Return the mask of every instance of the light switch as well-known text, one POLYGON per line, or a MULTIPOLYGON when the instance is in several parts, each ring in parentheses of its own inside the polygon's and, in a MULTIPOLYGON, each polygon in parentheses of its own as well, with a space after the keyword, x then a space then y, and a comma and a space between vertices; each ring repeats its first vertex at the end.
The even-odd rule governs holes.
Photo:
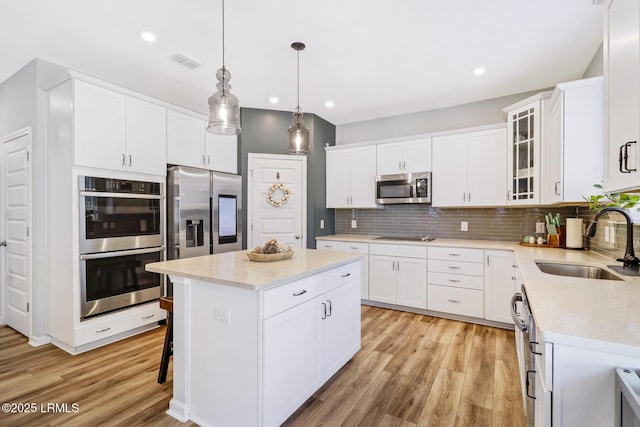
POLYGON ((351 228, 355 229, 356 227, 357 229, 357 222, 354 218, 351 222, 351 228))
POLYGON ((466 221, 461 221, 461 226, 460 230, 465 232, 468 231, 468 222, 466 221))
POLYGON ((324 229, 325 225, 325 223, 323 219, 321 219, 320 222, 320 229, 324 229))

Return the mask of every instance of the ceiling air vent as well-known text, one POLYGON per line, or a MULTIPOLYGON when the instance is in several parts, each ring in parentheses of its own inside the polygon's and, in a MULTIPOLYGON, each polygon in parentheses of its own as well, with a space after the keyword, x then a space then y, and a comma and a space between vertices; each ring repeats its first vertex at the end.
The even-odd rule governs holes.
POLYGON ((194 60, 184 55, 179 53, 175 53, 169 58, 173 61, 186 67, 190 69, 194 69, 200 66, 201 64, 194 60))

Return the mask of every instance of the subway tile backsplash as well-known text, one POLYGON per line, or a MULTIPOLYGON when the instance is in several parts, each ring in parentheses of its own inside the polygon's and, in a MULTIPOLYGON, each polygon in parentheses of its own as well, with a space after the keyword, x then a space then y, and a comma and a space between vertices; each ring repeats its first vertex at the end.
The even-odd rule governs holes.
POLYGON ((385 205, 383 209, 336 209, 336 233, 418 237, 427 236, 438 238, 503 241, 519 242, 523 236, 535 234, 535 222, 544 222, 544 215, 550 212, 559 213, 564 217, 576 217, 576 207, 499 208, 438 208, 427 205, 413 204, 411 205, 385 205), (468 222, 468 232, 461 231, 461 221, 468 222), (352 214, 356 220, 357 229, 351 228, 352 214))
MULTIPOLYGON (((556 207, 552 206, 529 208, 439 208, 418 204, 414 205, 387 205, 382 209, 336 209, 336 234, 356 234, 417 237, 429 236, 441 238, 519 242, 526 235, 535 235, 535 222, 544 222, 544 215, 550 212, 554 214, 559 213, 564 217, 582 217, 586 228, 593 218, 594 212, 585 207, 556 207), (462 221, 468 222, 468 231, 464 232, 460 230, 462 221), (351 228, 352 217, 356 220, 357 228, 351 228)), ((626 224, 620 215, 600 218, 596 236, 588 241, 589 249, 614 259, 624 256, 626 241, 626 224), (605 225, 613 228, 614 242, 605 242, 605 225)), ((634 248, 640 255, 640 223, 634 226, 634 248)))

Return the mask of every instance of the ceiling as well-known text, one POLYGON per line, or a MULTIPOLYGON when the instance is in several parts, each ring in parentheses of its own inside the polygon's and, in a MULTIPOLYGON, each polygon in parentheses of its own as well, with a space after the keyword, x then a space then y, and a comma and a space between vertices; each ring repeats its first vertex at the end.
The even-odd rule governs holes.
MULTIPOLYGON (((243 107, 291 111, 296 105, 296 55, 289 45, 294 41, 303 41, 308 47, 300 53, 300 105, 305 112, 315 113, 335 125, 450 106, 543 88, 581 77, 602 41, 602 8, 587 0, 401 0, 393 1, 365 0, 225 0, 226 66, 232 72, 231 88, 243 107), (479 77, 472 74, 472 70, 482 65, 487 72, 479 77), (274 95, 281 100, 275 105, 268 101, 274 95), (327 99, 336 103, 332 109, 325 106, 327 99)), ((221 33, 221 0, 0 0, 0 83, 36 57, 205 113, 207 98, 215 88, 215 72, 222 64, 221 33), (202 64, 193 71, 168 59, 178 52, 202 64), (149 44, 139 37, 142 31, 153 31, 158 41, 149 44)))

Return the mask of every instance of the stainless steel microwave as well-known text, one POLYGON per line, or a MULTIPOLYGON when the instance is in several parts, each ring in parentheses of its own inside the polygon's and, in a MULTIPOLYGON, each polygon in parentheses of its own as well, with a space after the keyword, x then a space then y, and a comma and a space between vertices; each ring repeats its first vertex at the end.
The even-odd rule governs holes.
POLYGON ((381 204, 396 204, 419 203, 431 203, 431 172, 425 172, 421 173, 417 173, 399 174, 376 176, 376 203, 381 204))

